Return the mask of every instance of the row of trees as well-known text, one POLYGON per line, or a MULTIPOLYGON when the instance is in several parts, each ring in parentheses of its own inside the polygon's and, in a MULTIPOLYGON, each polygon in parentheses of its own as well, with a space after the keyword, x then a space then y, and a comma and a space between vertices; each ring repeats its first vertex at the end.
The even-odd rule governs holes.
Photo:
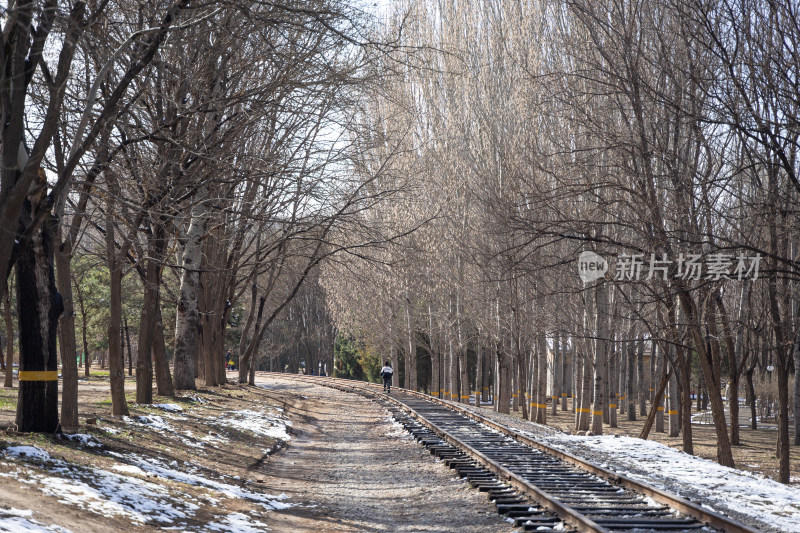
MULTIPOLYGON (((371 40, 370 16, 340 0, 222 0, 195 4, 186 0, 129 2, 113 0, 80 1, 20 0, 4 9, 0 83, 3 171, 0 189, 0 265, 10 277, 13 268, 18 317, 20 362, 17 425, 21 431, 50 431, 78 425, 76 314, 82 327, 90 322, 83 305, 98 294, 84 294, 86 272, 107 271, 104 304, 113 415, 126 415, 123 354, 123 290, 140 292, 137 308, 136 402, 152 402, 154 378, 158 394, 172 395, 175 389, 195 389, 197 377, 210 386, 225 382, 226 333, 233 311, 241 312, 238 379, 244 383, 262 344, 286 345, 272 326, 280 315, 303 321, 303 331, 333 340, 330 323, 312 311, 318 290, 300 291, 308 280, 316 277, 319 262, 361 243, 339 239, 364 225, 358 214, 392 195, 370 176, 350 173, 358 128, 350 111, 374 76, 372 64, 383 48, 371 40), (58 356, 63 376, 62 409, 58 414, 58 356), (170 366, 166 347, 175 352, 170 366), (290 305, 299 294, 306 302, 290 305)), ((84 352, 89 350, 83 329, 84 352)))
MULTIPOLYGON (((367 176, 382 168, 381 181, 404 191, 398 201, 363 212, 365 224, 392 228, 402 238, 347 263, 328 263, 321 277, 336 326, 404 361, 404 387, 420 388, 418 359, 431 371, 426 390, 462 402, 494 376, 497 410, 506 411, 520 398, 524 416, 545 422, 548 390, 553 396, 576 395, 576 428, 602 434, 604 423, 615 425, 621 403, 629 414, 636 413, 634 377, 649 374, 641 368, 642 353, 651 353, 653 383, 641 383, 652 406, 646 432, 669 397, 666 409, 671 433, 682 432, 684 450, 692 454, 691 413, 693 368, 697 369, 713 413, 719 463, 733 467, 732 445, 739 444, 738 400, 743 379, 752 384, 753 373, 773 368, 777 381, 779 478, 789 482, 790 376, 800 365, 798 229, 800 118, 797 84, 800 31, 796 4, 787 0, 679 0, 520 2, 493 0, 482 3, 413 1, 399 9, 389 25, 403 34, 402 46, 382 63, 387 74, 381 95, 362 105, 358 118, 369 133, 359 167, 367 176), (729 387, 728 423, 722 382, 729 387), (584 281, 578 274, 578 257, 584 257, 584 281)), ((800 411, 800 380, 795 380, 794 412, 800 411)), ((800 424, 795 416, 794 440, 800 445, 800 424)))

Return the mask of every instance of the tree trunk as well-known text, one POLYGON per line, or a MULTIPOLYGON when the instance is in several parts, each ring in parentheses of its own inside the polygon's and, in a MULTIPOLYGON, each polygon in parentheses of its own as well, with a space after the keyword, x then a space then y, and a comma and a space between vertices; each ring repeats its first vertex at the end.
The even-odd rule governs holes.
POLYGON ((644 338, 640 335, 637 352, 637 366, 639 401, 639 414, 642 416, 648 416, 646 401, 649 393, 652 388, 652 384, 649 384, 644 371, 644 360, 643 360, 645 344, 644 338))
POLYGON ((250 366, 248 381, 249 385, 255 386, 255 373, 257 364, 260 359, 257 357, 258 353, 257 351, 250 366))
POLYGON ((560 338, 558 334, 556 334, 553 341, 554 345, 553 356, 553 382, 551 414, 552 416, 556 416, 558 411, 559 398, 561 397, 562 386, 561 381, 561 373, 562 369, 560 343, 560 338))
POLYGON ((393 337, 390 337, 390 360, 394 371, 392 377, 392 387, 398 388, 400 386, 399 379, 399 356, 397 346, 393 337))
MULTIPOLYGON (((698 321, 697 309, 689 293, 685 290, 680 290, 679 295, 690 333, 697 351, 701 368, 706 379, 706 387, 708 391, 717 438, 717 456, 719 464, 733 468, 734 464, 724 411, 724 406, 719 389, 716 384, 715 375, 709 355, 706 351, 704 341, 698 321)), ((690 413, 684 413, 684 421, 691 423, 690 413)))
POLYGON ((244 352, 240 351, 239 356, 238 383, 245 383, 248 378, 248 374, 258 346, 261 342, 261 338, 263 334, 262 325, 263 312, 266 300, 266 297, 262 295, 259 300, 257 314, 253 327, 253 334, 244 352))
POLYGON ((561 397, 561 412, 567 412, 567 399, 571 392, 571 388, 569 384, 571 377, 570 367, 567 354, 568 338, 564 338, 564 342, 561 346, 561 362, 562 366, 561 375, 561 384, 562 388, 561 397))
POLYGON ((151 226, 152 234, 148 244, 147 260, 144 284, 144 295, 140 317, 139 338, 136 365, 136 402, 142 404, 150 404, 153 400, 152 384, 153 380, 153 372, 152 357, 154 341, 154 331, 160 316, 160 291, 162 262, 166 247, 166 233, 164 227, 157 221, 151 219, 151 226))
POLYGON ((575 429, 578 430, 582 428, 582 421, 581 421, 583 414, 581 407, 582 400, 583 368, 583 357, 576 347, 575 352, 573 356, 574 360, 574 372, 575 376, 574 381, 575 385, 573 397, 573 412, 575 415, 575 429))
MULTIPOLYGON (((415 391, 417 390, 417 365, 416 348, 413 311, 409 293, 410 292, 406 291, 406 302, 405 306, 406 322, 406 357, 405 366, 406 388, 415 391)), ((459 352, 462 350, 459 345, 459 352)))
POLYGON ((501 346, 500 341, 496 341, 496 350, 498 361, 497 411, 505 414, 509 414, 511 401, 510 395, 511 391, 510 385, 511 371, 511 364, 510 357, 501 346))
POLYGON ((631 339, 628 343, 627 358, 627 369, 626 374, 627 378, 626 387, 626 403, 627 419, 630 421, 636 421, 637 419, 636 413, 635 396, 637 387, 636 384, 636 343, 631 339))
POLYGON ((657 416, 658 411, 656 405, 660 404, 671 375, 667 374, 662 377, 653 400, 650 412, 649 412, 642 430, 639 436, 640 439, 647 439, 651 428, 654 421, 657 416))
POLYGON ((457 353, 458 357, 458 366, 460 390, 459 395, 460 393, 459 401, 462 403, 469 403, 469 381, 467 369, 467 354, 466 347, 460 346, 457 353))
MULTIPOLYGON (((668 435, 671 437, 677 437, 680 433, 680 423, 678 406, 680 402, 680 393, 678 383, 677 372, 673 372, 672 378, 669 381, 668 410, 667 414, 668 418, 668 435)), ((669 362, 665 362, 665 364, 669 363, 674 365, 676 357, 674 355, 676 351, 674 345, 670 345, 669 349, 673 356, 669 362)))
POLYGON ((582 373, 581 396, 579 410, 580 414, 578 431, 589 431, 591 424, 592 386, 593 377, 592 360, 590 355, 584 355, 582 359, 583 368, 582 373))
POLYGON ((112 416, 127 416, 129 413, 126 401, 124 386, 124 357, 121 347, 122 303, 121 295, 122 275, 122 265, 116 251, 114 239, 114 222, 111 214, 114 208, 112 199, 108 208, 106 219, 106 251, 110 274, 110 291, 108 337, 109 341, 108 353, 110 377, 110 385, 112 401, 112 416))
POLYGON ((483 377, 483 347, 480 334, 478 334, 475 346, 476 356, 476 367, 475 388, 474 392, 475 398, 475 406, 480 408, 481 404, 483 377))
MULTIPOLYGON (((438 346, 439 346, 434 326, 433 315, 431 306, 429 304, 428 309, 428 330, 430 347, 431 367, 431 395, 440 399, 442 393, 442 389, 440 377, 440 358, 438 346)), ((392 364, 395 364, 396 356, 392 360, 392 364)), ((393 340, 391 340, 391 346, 395 346, 393 340)))
MULTIPOLYGON (((653 376, 663 377, 667 372, 667 367, 664 355, 661 352, 658 342, 653 342, 653 352, 651 357, 655 358, 656 367, 653 376)), ((653 408, 656 409, 655 429, 657 433, 662 433, 665 431, 664 422, 664 394, 657 403, 654 398, 653 408)))
POLYGON ((61 316, 58 331, 59 346, 62 364, 62 394, 61 421, 62 427, 73 428, 78 426, 78 368, 76 348, 74 308, 71 275, 71 249, 63 243, 55 252, 58 291, 61 295, 64 307, 64 311, 61 316))
POLYGON ((514 353, 515 350, 514 345, 514 341, 512 338, 512 354, 511 359, 512 369, 511 373, 512 383, 512 404, 511 408, 514 413, 519 411, 520 398, 519 395, 520 388, 518 366, 518 357, 514 353))
POLYGON ((201 294, 199 300, 200 319, 202 335, 202 353, 204 364, 204 381, 206 386, 217 386, 226 382, 224 356, 225 350, 224 339, 226 320, 230 304, 226 296, 228 292, 228 278, 225 272, 225 262, 226 250, 224 244, 223 228, 216 226, 208 232, 203 244, 203 250, 205 258, 205 267, 200 276, 200 288, 201 294))
POLYGON ((127 343, 128 365, 128 375, 131 376, 133 375, 133 358, 131 345, 130 338, 130 331, 128 325, 127 319, 127 315, 123 315, 123 326, 121 334, 123 334, 123 344, 121 348, 124 355, 126 345, 127 343))
POLYGON ((537 407, 536 422, 546 425, 547 417, 547 396, 548 350, 546 337, 544 331, 540 331, 537 335, 538 344, 537 353, 538 366, 537 393, 537 407))
POLYGON ((156 321, 153 332, 153 339, 152 352, 155 368, 155 374, 157 386, 157 393, 162 396, 166 396, 171 397, 175 396, 175 392, 166 353, 164 333, 164 326, 162 318, 160 305, 156 307, 156 321))
POLYGON ((793 404, 794 422, 794 445, 800 445, 800 333, 797 334, 793 347, 794 369, 795 369, 794 376, 793 404))
POLYGON ((201 265, 202 237, 205 232, 206 218, 206 208, 202 202, 193 207, 189 227, 186 234, 186 240, 180 261, 181 273, 179 294, 176 312, 174 366, 175 387, 178 390, 196 390, 195 385, 198 348, 198 332, 200 325, 198 306, 199 270, 201 265))
POLYGON ((80 310, 82 318, 81 331, 83 348, 84 358, 84 374, 87 379, 90 375, 90 371, 91 359, 88 346, 88 329, 87 320, 88 318, 83 299, 79 291, 78 291, 80 310))
POLYGON ((447 400, 453 401, 457 401, 457 373, 455 352, 452 337, 448 334, 447 377, 447 400))
MULTIPOLYGON (((786 257, 785 240, 781 239, 780 245, 777 234, 777 212, 770 220, 769 228, 770 234, 770 251, 773 255, 770 260, 771 266, 767 279, 769 308, 773 331, 776 343, 776 359, 775 370, 778 380, 778 422, 777 453, 779 461, 779 468, 778 481, 787 485, 790 481, 790 449, 788 414, 789 403, 788 382, 788 349, 793 343, 793 339, 785 329, 778 300, 778 285, 777 274, 779 266, 774 257, 786 257)), ((773 169, 769 171, 769 187, 772 206, 777 209, 778 205, 777 196, 777 178, 773 169)))
POLYGON ((608 345, 608 330, 609 326, 607 285, 601 282, 596 288, 596 312, 597 316, 596 329, 597 334, 595 354, 595 372, 594 395, 591 430, 594 435, 603 435, 603 413, 606 402, 606 392, 608 345))
MULTIPOLYGON (((56 290, 53 259, 53 235, 56 223, 49 215, 42 228, 33 233, 29 241, 20 251, 16 264, 17 282, 17 302, 20 342, 19 389, 16 416, 16 424, 20 432, 34 432, 53 433, 59 430, 57 337, 58 319, 64 308, 60 296, 56 290)), ((42 200, 27 198, 24 203, 20 219, 26 228, 35 215, 35 204, 42 200)), ((43 182, 43 172, 40 176, 43 182)))
MULTIPOLYGON (((611 353, 609 357, 609 392, 608 396, 609 400, 609 423, 610 427, 614 428, 618 427, 618 392, 617 388, 618 380, 614 377, 618 375, 619 364, 618 355, 619 350, 618 346, 619 342, 609 340, 609 345, 611 349, 611 353)), ((612 332, 611 336, 613 340, 615 336, 612 332)))
POLYGON ((7 339, 6 340, 6 358, 7 364, 4 379, 4 388, 11 388, 13 385, 13 372, 14 350, 14 334, 12 313, 11 306, 11 297, 8 286, 8 280, 4 284, 5 288, 3 302, 4 300, 4 316, 7 339))
POLYGON ((518 381, 520 390, 519 397, 522 409, 522 416, 523 420, 527 420, 529 417, 529 410, 530 406, 528 388, 528 380, 529 374, 527 360, 523 352, 521 337, 518 336, 516 341, 517 345, 518 381))
POLYGON ((751 430, 758 430, 757 413, 757 399, 754 386, 753 375, 755 369, 757 358, 754 358, 753 364, 748 369, 745 374, 748 398, 751 412, 751 430))
POLYGON ((691 412, 692 404, 690 391, 691 391, 690 379, 691 375, 690 364, 685 360, 683 347, 679 347, 676 351, 676 355, 678 362, 678 366, 681 370, 678 385, 681 397, 681 401, 675 406, 676 415, 680 417, 678 424, 680 425, 683 437, 683 451, 688 454, 693 454, 693 435, 691 421, 691 412))

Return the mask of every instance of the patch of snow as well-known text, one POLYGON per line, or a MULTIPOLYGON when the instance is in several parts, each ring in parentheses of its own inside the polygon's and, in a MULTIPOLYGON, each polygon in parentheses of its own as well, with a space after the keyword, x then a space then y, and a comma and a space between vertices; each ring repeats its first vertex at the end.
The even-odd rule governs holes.
POLYGON ((256 435, 289 442, 290 438, 287 428, 292 423, 281 413, 272 414, 265 410, 256 411, 254 410, 240 410, 234 411, 218 419, 214 424, 218 426, 229 427, 256 435))
POLYGON ((384 435, 389 438, 412 439, 411 434, 407 431, 403 425, 391 418, 389 418, 390 423, 388 431, 384 435))
POLYGON ((216 433, 210 432, 208 433, 210 434, 199 437, 199 440, 209 444, 224 444, 231 441, 229 439, 216 433))
POLYGON ((42 461, 48 461, 50 457, 49 453, 35 446, 15 446, 6 448, 3 452, 4 454, 19 458, 30 458, 42 461))
POLYGON ((160 416, 156 415, 137 415, 133 417, 125 416, 121 417, 127 423, 147 426, 157 430, 173 431, 171 425, 160 416))
POLYGON ((154 404, 153 407, 159 408, 165 411, 172 412, 181 412, 185 410, 182 407, 176 404, 172 403, 165 403, 163 404, 154 404))
POLYGON ((103 516, 121 516, 139 524, 154 523, 159 524, 174 523, 191 516, 198 507, 165 487, 136 478, 110 472, 97 468, 80 466, 52 458, 43 450, 30 446, 5 449, 4 453, 18 458, 19 463, 24 469, 0 474, 34 486, 47 495, 52 496, 62 503, 103 516), (41 462, 41 464, 29 464, 31 458, 41 462))
POLYGON ((594 462, 605 461, 630 478, 647 483, 663 490, 702 502, 705 507, 753 521, 763 523, 765 530, 780 531, 800 531, 800 488, 788 486, 754 473, 724 467, 714 462, 693 456, 656 442, 631 437, 595 436, 562 436, 540 437, 542 441, 573 454, 584 457, 594 462))
MULTIPOLYGON (((56 525, 45 525, 35 520, 26 518, 25 516, 31 516, 33 511, 28 511, 30 514, 23 516, 10 514, 4 510, 0 510, 0 533, 50 533, 54 532, 59 533, 73 533, 69 529, 56 525)), ((13 508, 11 511, 15 511, 13 508)))
POLYGON ((77 441, 80 445, 85 446, 91 448, 100 448, 103 446, 94 436, 86 434, 62 434, 62 438, 72 441, 77 441))
POLYGON ((145 476, 148 474, 141 469, 137 467, 132 465, 122 464, 118 464, 111 467, 115 470, 126 473, 133 474, 139 476, 145 476))
MULTIPOLYGON (((234 531, 238 533, 259 533, 270 530, 264 523, 255 520, 241 513, 232 513, 223 517, 221 522, 219 521, 212 522, 205 525, 205 530, 224 532, 234 531)), ((221 517, 214 517, 218 519, 221 517)))
POLYGON ((284 494, 276 496, 260 493, 252 492, 235 485, 228 484, 218 481, 208 479, 199 474, 188 471, 181 471, 170 467, 155 458, 145 458, 134 454, 116 455, 125 459, 128 464, 136 467, 149 474, 154 474, 162 478, 180 482, 185 484, 207 488, 216 491, 225 497, 242 499, 257 503, 269 510, 289 508, 293 504, 285 504, 280 501, 288 497, 284 494))

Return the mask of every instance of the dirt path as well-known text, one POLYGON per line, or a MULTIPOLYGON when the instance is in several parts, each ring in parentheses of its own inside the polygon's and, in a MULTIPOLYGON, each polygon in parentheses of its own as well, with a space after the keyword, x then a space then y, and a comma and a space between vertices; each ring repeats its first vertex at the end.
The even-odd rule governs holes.
POLYGON ((508 532, 513 530, 496 512, 485 497, 454 476, 452 470, 439 463, 396 424, 392 423, 386 411, 362 397, 322 387, 297 383, 284 379, 269 378, 263 381, 272 390, 286 394, 288 415, 294 421, 292 441, 285 452, 272 457, 265 472, 270 478, 265 484, 268 491, 287 493, 290 502, 306 502, 297 507, 271 514, 266 522, 280 531, 437 532, 508 532))

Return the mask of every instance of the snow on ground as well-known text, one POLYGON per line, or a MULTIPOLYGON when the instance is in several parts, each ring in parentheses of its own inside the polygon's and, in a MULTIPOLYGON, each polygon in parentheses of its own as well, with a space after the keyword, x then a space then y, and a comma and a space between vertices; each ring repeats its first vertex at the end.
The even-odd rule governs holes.
POLYGON ((651 485, 695 502, 702 503, 704 507, 751 523, 755 520, 763 524, 765 530, 789 532, 800 531, 800 488, 788 486, 752 473, 724 467, 714 462, 690 455, 657 442, 630 437, 557 435, 541 438, 542 442, 597 463, 603 464, 620 474, 651 485))
POLYGON ((386 437, 393 438, 397 438, 407 440, 409 440, 413 438, 409 432, 405 428, 402 424, 396 421, 392 416, 387 419, 387 431, 385 434, 386 437))
POLYGON ((181 412, 185 410, 182 407, 176 404, 172 403, 165 403, 163 404, 153 404, 153 407, 163 409, 161 410, 172 412, 181 412))
POLYGON ((170 424, 160 416, 156 415, 138 415, 133 417, 127 416, 123 416, 122 418, 126 423, 147 426, 153 429, 161 431, 167 431, 174 432, 170 424))
POLYGON ((100 448, 103 446, 94 436, 86 434, 60 434, 61 438, 75 442, 76 442, 81 446, 91 448, 100 448))
POLYGON ((110 516, 122 516, 138 523, 170 523, 185 519, 199 507, 192 502, 177 497, 163 486, 134 477, 113 473, 99 468, 78 466, 52 457, 45 451, 31 446, 18 446, 5 449, 2 456, 9 459, 10 463, 0 463, 7 468, 0 476, 16 478, 19 482, 30 484, 46 494, 55 497, 59 501, 99 515, 110 516))
POLYGON ((33 514, 33 510, 23 510, 12 508, 10 509, 0 509, 0 533, 72 533, 70 529, 55 525, 45 525, 31 518, 33 514))
MULTIPOLYGON (((209 479, 198 473, 198 469, 192 465, 186 464, 180 470, 178 463, 174 461, 168 465, 157 459, 145 457, 137 454, 121 454, 114 452, 108 453, 126 464, 114 467, 120 470, 125 469, 133 473, 142 472, 148 474, 154 474, 159 477, 193 486, 197 486, 211 489, 214 493, 225 497, 242 499, 260 504, 267 510, 288 508, 292 505, 283 503, 279 500, 287 499, 285 495, 275 496, 249 491, 238 486, 209 479)), ((210 503, 217 503, 217 498, 208 498, 210 503)))
POLYGON ((268 529, 266 525, 241 513, 232 513, 223 517, 221 517, 223 521, 206 524, 206 528, 211 531, 220 532, 253 533, 258 533, 268 529))
MULTIPOLYGON (((271 495, 244 488, 245 482, 229 483, 209 478, 195 465, 173 461, 168 464, 154 457, 138 454, 108 451, 101 454, 118 461, 108 470, 96 467, 76 465, 50 456, 46 451, 34 446, 12 446, 0 451, 0 476, 14 478, 58 499, 62 503, 103 516, 120 516, 140 524, 147 524, 167 529, 203 532, 234 531, 245 533, 267 531, 267 527, 256 519, 241 513, 214 515, 214 520, 201 526, 189 527, 187 521, 194 517, 202 502, 218 508, 222 498, 243 500, 257 505, 268 511, 291 507, 285 494, 271 495), (172 482, 164 486, 147 480, 153 476, 172 482), (197 498, 185 491, 191 487, 204 489, 197 498)), ((234 411, 213 422, 223 434, 227 430, 246 431, 256 435, 284 441, 289 440, 287 427, 291 425, 280 409, 234 411)), ((143 427, 156 432, 176 436, 184 442, 191 441, 192 446, 226 442, 227 438, 217 433, 196 437, 189 431, 180 433, 160 415, 143 415, 123 418, 126 423, 143 427)), ((30 510, 0 510, 0 533, 35 532, 71 533, 64 528, 40 524, 32 519, 30 510)), ((95 447, 100 443, 92 436, 77 434, 66 437, 84 446, 95 447)), ((159 407, 168 412, 178 412, 184 409, 172 404, 164 404, 159 407)))
POLYGON ((229 427, 242 431, 251 433, 257 436, 266 437, 283 441, 289 441, 291 437, 288 433, 288 428, 292 423, 283 415, 281 407, 268 410, 264 409, 258 411, 254 410, 245 410, 233 411, 219 418, 216 422, 211 422, 215 425, 229 427))

